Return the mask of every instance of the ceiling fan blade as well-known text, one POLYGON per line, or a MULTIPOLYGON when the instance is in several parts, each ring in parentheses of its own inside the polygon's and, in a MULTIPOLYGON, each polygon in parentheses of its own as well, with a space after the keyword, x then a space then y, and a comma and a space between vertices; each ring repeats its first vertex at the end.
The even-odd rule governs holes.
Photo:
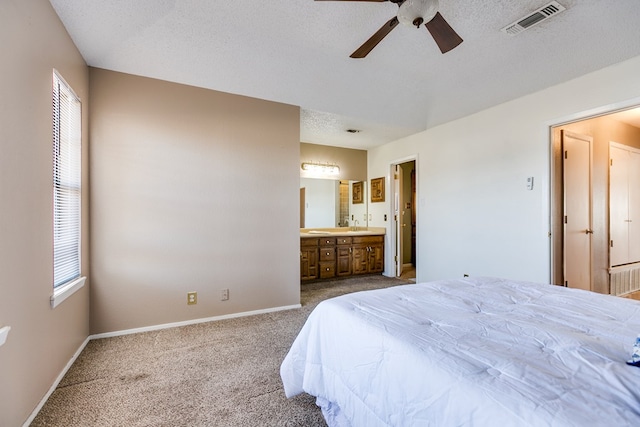
POLYGON ((352 58, 362 58, 366 57, 371 50, 385 37, 399 24, 398 17, 394 17, 387 22, 372 36, 361 46, 349 56, 352 58))
POLYGON ((433 19, 427 23, 425 25, 443 54, 458 46, 463 40, 452 28, 438 11, 433 19))

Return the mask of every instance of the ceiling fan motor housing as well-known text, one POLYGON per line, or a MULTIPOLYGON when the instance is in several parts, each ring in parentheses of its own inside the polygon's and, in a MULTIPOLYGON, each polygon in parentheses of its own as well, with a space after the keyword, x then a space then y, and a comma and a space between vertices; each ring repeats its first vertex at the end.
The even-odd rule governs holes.
POLYGON ((433 19, 438 11, 439 5, 438 0, 405 0, 400 6, 397 16, 398 20, 405 25, 418 27, 423 23, 428 23, 433 19))

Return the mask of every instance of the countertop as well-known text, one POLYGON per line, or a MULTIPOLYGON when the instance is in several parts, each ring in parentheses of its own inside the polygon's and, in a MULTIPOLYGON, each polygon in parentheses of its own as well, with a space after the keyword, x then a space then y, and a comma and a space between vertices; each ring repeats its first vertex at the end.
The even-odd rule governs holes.
POLYGON ((386 228, 382 227, 358 227, 357 232, 348 227, 344 227, 342 228, 322 228, 304 229, 300 229, 300 237, 303 238, 319 237, 332 236, 356 236, 379 235, 386 235, 386 228))

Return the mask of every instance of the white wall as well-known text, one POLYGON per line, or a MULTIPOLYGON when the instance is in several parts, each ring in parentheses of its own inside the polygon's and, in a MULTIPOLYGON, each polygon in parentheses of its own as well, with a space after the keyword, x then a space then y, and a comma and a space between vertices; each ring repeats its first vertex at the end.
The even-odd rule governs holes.
MULTIPOLYGON (((369 226, 387 226, 387 249, 391 248, 391 221, 384 222, 383 214, 391 215, 390 192, 390 164, 415 156, 417 173, 417 263, 418 281, 460 277, 465 273, 476 276, 489 275, 542 282, 550 282, 549 193, 550 149, 549 126, 621 107, 640 103, 640 56, 633 59, 431 129, 371 150, 368 157, 368 178, 386 176, 386 203, 369 204, 373 220, 369 226), (526 179, 529 175, 535 178, 533 191, 526 190, 526 179)), ((393 255, 391 250, 386 250, 385 274, 393 274, 393 255)))

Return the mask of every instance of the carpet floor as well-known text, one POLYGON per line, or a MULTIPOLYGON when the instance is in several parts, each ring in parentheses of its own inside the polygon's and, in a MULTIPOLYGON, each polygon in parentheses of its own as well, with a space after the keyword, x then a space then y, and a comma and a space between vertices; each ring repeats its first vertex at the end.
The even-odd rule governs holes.
POLYGON ((377 275, 325 281, 301 285, 301 308, 297 309, 205 323, 90 341, 36 417, 30 426, 128 426, 322 426, 326 425, 313 397, 305 394, 286 400, 279 374, 280 365, 293 341, 313 308, 322 300, 351 292, 382 288, 407 283, 402 280, 377 275))

